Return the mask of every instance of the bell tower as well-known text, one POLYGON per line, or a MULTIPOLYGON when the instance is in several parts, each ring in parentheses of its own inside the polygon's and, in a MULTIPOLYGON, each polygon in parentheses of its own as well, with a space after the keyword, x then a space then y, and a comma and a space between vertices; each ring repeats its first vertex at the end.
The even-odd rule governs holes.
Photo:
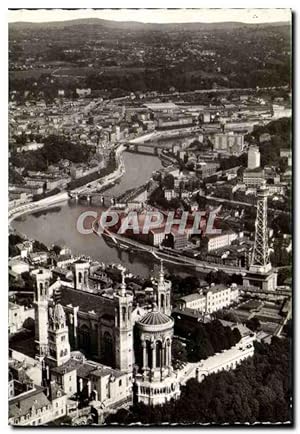
POLYGON ((74 279, 75 289, 86 291, 89 289, 89 285, 88 281, 90 265, 88 261, 80 259, 74 263, 74 279))
POLYGON ((68 332, 68 327, 66 324, 66 319, 64 310, 61 304, 57 304, 53 307, 49 307, 49 318, 48 341, 49 351, 47 359, 49 364, 53 367, 57 367, 62 365, 70 359, 70 348, 68 332))
POLYGON ((170 316, 171 314, 171 282, 165 280, 164 273, 163 264, 163 260, 161 260, 161 263, 160 270, 157 282, 157 302, 158 310, 166 315, 170 316))
POLYGON ((47 355, 48 349, 48 316, 49 290, 50 281, 51 275, 51 271, 44 269, 42 269, 37 272, 36 277, 36 286, 34 294, 35 321, 35 340, 37 356, 41 358, 47 355))
POLYGON ((116 368, 126 372, 131 372, 133 367, 133 331, 132 312, 133 296, 126 291, 125 272, 123 268, 122 273, 122 281, 120 287, 114 297, 115 299, 115 362, 116 368))

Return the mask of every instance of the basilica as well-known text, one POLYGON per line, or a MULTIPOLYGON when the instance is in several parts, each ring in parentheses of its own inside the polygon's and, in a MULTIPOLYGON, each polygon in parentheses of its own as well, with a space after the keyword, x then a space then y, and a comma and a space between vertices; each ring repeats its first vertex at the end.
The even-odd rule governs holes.
POLYGON ((133 294, 127 287, 125 279, 125 270, 121 271, 122 281, 116 286, 98 266, 85 258, 77 260, 72 266, 73 281, 53 280, 52 272, 47 269, 40 269, 35 272, 36 284, 34 304, 35 308, 35 341, 36 357, 42 365, 44 385, 54 380, 70 398, 85 393, 86 399, 93 401, 95 406, 118 407, 135 401, 150 405, 162 404, 171 399, 177 399, 180 394, 179 382, 173 370, 171 352, 174 322, 171 316, 171 283, 165 279, 162 262, 157 278, 153 279, 152 304, 138 305, 133 294))

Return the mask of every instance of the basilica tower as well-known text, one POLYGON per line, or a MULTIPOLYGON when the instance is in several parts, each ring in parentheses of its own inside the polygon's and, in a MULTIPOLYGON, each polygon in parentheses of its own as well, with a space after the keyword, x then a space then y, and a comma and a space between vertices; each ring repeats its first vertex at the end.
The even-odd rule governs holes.
POLYGON ((163 262, 161 259, 161 265, 159 274, 157 282, 157 302, 158 310, 166 315, 170 316, 171 314, 171 282, 166 280, 164 276, 163 262))
POLYGON ((84 291, 88 291, 89 287, 89 281, 88 281, 90 265, 89 261, 80 259, 74 263, 74 281, 75 289, 81 290, 84 291))
POLYGON ((51 275, 51 271, 44 269, 42 269, 37 272, 36 277, 36 286, 34 294, 35 323, 35 341, 37 356, 41 358, 47 355, 48 351, 48 316, 49 290, 50 281, 51 275))
POLYGON ((49 308, 49 320, 48 337, 48 341, 49 351, 47 359, 49 364, 53 367, 57 367, 62 365, 70 359, 70 348, 68 332, 68 327, 66 324, 66 318, 64 310, 61 304, 55 304, 55 306, 49 308))
POLYGON ((132 312, 133 296, 127 292, 126 287, 124 270, 122 270, 122 281, 120 287, 114 296, 115 302, 115 366, 122 371, 131 372, 133 367, 133 331, 132 312))

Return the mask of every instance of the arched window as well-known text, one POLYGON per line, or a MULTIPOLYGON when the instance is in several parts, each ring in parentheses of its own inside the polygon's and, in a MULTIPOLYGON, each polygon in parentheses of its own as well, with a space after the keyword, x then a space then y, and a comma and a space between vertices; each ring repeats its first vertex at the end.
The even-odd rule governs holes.
POLYGON ((157 341, 156 344, 156 367, 160 368, 161 366, 162 368, 162 343, 159 341, 157 341))
POLYGON ((148 368, 152 369, 153 364, 152 357, 152 350, 150 341, 146 341, 146 345, 148 358, 148 368))
POLYGON ((78 281, 81 285, 82 281, 82 274, 80 271, 78 274, 78 281))
POLYGON ((165 306, 164 305, 164 294, 161 294, 161 307, 165 306))
POLYGON ((109 332, 107 331, 106 330, 103 336, 103 353, 102 351, 103 357, 103 362, 111 366, 113 363, 114 362, 113 357, 113 341, 111 336, 109 332))
POLYGON ((39 285, 40 293, 41 297, 43 294, 43 283, 41 283, 39 285))
POLYGON ((125 322, 126 320, 126 307, 122 307, 122 321, 125 322))
POLYGON ((89 353, 90 351, 90 332, 89 328, 85 325, 83 325, 83 326, 79 328, 78 336, 79 344, 80 349, 81 349, 89 353))

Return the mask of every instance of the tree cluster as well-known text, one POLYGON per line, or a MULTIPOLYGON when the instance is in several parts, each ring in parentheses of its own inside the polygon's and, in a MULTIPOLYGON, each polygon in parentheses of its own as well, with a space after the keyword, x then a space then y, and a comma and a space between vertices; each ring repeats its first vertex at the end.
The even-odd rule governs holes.
POLYGON ((207 359, 209 357, 217 353, 230 348, 235 345, 240 341, 241 337, 239 330, 236 328, 232 329, 227 326, 223 326, 219 320, 214 320, 207 323, 200 323, 196 321, 192 322, 179 319, 175 317, 174 334, 188 340, 186 349, 187 353, 187 360, 190 362, 196 362, 207 359))
POLYGON ((24 240, 20 235, 16 234, 10 234, 9 237, 9 256, 12 257, 16 256, 19 254, 19 250, 17 249, 16 245, 23 242, 24 240))
POLYGON ((280 156, 280 148, 290 148, 291 142, 292 120, 289 118, 282 118, 271 122, 264 126, 256 125, 255 124, 254 129, 249 138, 249 139, 258 143, 259 139, 262 134, 270 134, 271 137, 269 141, 264 142, 259 145, 261 156, 261 166, 275 166, 281 168, 283 172, 286 168, 286 165, 284 161, 280 156))
POLYGON ((46 170, 50 164, 57 164, 62 159, 66 159, 75 163, 87 162, 90 152, 87 147, 78 143, 73 143, 61 136, 50 135, 44 139, 44 147, 34 151, 29 151, 25 153, 15 154, 11 155, 11 163, 17 167, 23 167, 27 170, 40 171, 46 170))

